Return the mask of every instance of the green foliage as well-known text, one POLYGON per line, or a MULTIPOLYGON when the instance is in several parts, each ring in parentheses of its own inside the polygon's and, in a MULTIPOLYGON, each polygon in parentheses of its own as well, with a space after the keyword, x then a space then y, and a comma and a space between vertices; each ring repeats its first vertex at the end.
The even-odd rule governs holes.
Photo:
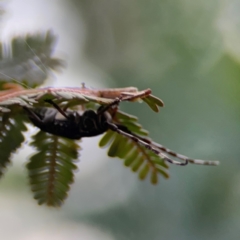
MULTIPOLYGON (((100 147, 109 146, 108 152, 108 156, 123 159, 125 166, 131 168, 133 172, 138 172, 139 179, 143 180, 149 176, 150 180, 153 184, 157 184, 159 176, 168 178, 168 166, 165 161, 169 159, 167 155, 171 155, 185 161, 184 155, 178 155, 163 147, 153 142, 148 136, 148 132, 139 124, 136 117, 122 112, 118 108, 121 101, 138 102, 145 102, 153 111, 158 112, 163 103, 160 99, 152 95, 150 89, 139 91, 134 87, 115 89, 89 89, 84 86, 76 88, 47 88, 27 89, 15 88, 12 85, 9 90, 0 91, 0 111, 1 117, 0 132, 0 175, 2 175, 11 158, 11 154, 15 152, 20 146, 24 139, 22 134, 26 129, 25 123, 29 122, 26 118, 27 113, 26 108, 30 109, 52 107, 46 100, 52 100, 63 109, 82 110, 91 109, 95 111, 101 107, 108 106, 107 111, 112 118, 112 123, 121 128, 125 129, 125 133, 131 134, 132 138, 110 130, 105 133, 99 144, 100 147), (137 138, 141 142, 133 140, 137 138), (162 154, 163 151, 166 155, 162 154)), ((36 151, 30 158, 27 166, 30 183, 35 198, 39 204, 45 204, 51 206, 60 206, 66 198, 71 184, 74 180, 74 172, 77 168, 75 164, 79 157, 78 151, 80 147, 77 141, 64 138, 39 131, 34 137, 30 145, 34 147, 36 151)), ((10 49, 13 55, 9 56, 5 53, 1 52, 0 57, 0 88, 4 89, 4 84, 15 79, 20 82, 32 87, 39 86, 46 79, 50 69, 54 69, 62 65, 63 61, 51 57, 53 50, 55 38, 51 31, 45 34, 29 35, 25 37, 19 37, 12 40, 10 49)), ((194 163, 195 159, 188 162, 194 163)))
POLYGON ((0 177, 2 176, 8 164, 10 163, 12 154, 19 148, 24 140, 23 134, 22 133, 27 130, 23 122, 23 117, 19 115, 15 115, 14 112, 10 112, 12 113, 4 113, 0 115, 1 120, 0 123, 0 173, 0 177))
POLYGON ((56 36, 50 31, 44 33, 40 33, 31 35, 21 36, 14 37, 10 43, 4 47, 5 52, 2 49, 3 43, 0 43, 0 89, 2 89, 2 84, 9 82, 19 82, 25 84, 26 87, 35 87, 41 85, 47 79, 50 69, 55 70, 63 66, 65 64, 62 60, 52 57, 56 41, 56 36))
POLYGON ((37 149, 37 153, 30 157, 29 163, 27 165, 28 173, 30 181, 31 188, 34 194, 34 198, 37 199, 39 204, 46 204, 50 206, 60 206, 63 202, 66 197, 70 187, 69 185, 74 181, 74 171, 78 168, 75 164, 79 157, 78 151, 79 145, 75 141, 45 133, 46 132, 39 131, 36 135, 32 136, 33 140, 30 145, 37 149))

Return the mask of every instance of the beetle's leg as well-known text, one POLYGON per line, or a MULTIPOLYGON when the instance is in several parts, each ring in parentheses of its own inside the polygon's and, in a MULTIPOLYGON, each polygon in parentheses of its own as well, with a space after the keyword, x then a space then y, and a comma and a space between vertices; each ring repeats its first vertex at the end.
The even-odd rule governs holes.
POLYGON ((53 105, 53 106, 57 111, 58 109, 58 113, 59 112, 67 119, 69 119, 69 116, 64 112, 65 111, 61 109, 56 103, 51 100, 45 100, 45 102, 47 102, 52 105, 53 105))
POLYGON ((124 96, 123 95, 119 95, 121 96, 115 98, 111 103, 103 107, 102 106, 99 108, 97 113, 100 114, 104 113, 105 112, 113 106, 115 105, 118 106, 123 99, 123 97, 125 101, 126 100, 130 100, 136 97, 137 96, 130 96, 124 98, 124 96))
POLYGON ((109 104, 105 106, 100 106, 98 109, 97 114, 100 115, 107 111, 109 109, 113 106, 116 105, 118 106, 121 101, 122 97, 122 96, 115 98, 115 100, 109 104))
MULTIPOLYGON (((126 95, 123 93, 118 97, 117 97, 109 104, 103 107, 100 107, 98 110, 98 114, 102 114, 103 113, 109 109, 113 106, 115 105, 118 106, 121 101, 134 101, 134 100, 143 98, 149 95, 152 92, 147 91, 143 91, 136 94, 126 95)), ((129 94, 131 93, 127 93, 125 94, 129 94)))
POLYGON ((43 120, 39 118, 39 117, 35 112, 30 109, 26 107, 23 107, 24 110, 28 113, 30 117, 34 119, 34 120, 38 122, 43 123, 43 120))
POLYGON ((58 112, 57 110, 52 108, 48 108, 42 107, 43 108, 32 109, 27 107, 23 107, 23 108, 27 113, 30 119, 36 121, 34 122, 41 124, 39 123, 45 124, 53 121, 54 118, 55 120, 56 115, 58 112))

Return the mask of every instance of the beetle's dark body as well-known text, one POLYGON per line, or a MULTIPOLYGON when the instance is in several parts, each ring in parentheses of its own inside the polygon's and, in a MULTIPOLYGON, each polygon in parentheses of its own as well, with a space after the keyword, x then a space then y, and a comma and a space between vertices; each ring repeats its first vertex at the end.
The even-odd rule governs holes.
POLYGON ((107 120, 110 116, 106 113, 100 114, 98 115, 95 111, 91 110, 86 110, 82 115, 78 112, 69 110, 65 111, 67 118, 63 116, 59 116, 59 110, 52 108, 37 108, 35 109, 31 109, 31 112, 29 112, 29 118, 33 124, 43 131, 59 136, 71 139, 79 139, 83 137, 91 137, 99 135, 107 131, 108 129, 107 120))

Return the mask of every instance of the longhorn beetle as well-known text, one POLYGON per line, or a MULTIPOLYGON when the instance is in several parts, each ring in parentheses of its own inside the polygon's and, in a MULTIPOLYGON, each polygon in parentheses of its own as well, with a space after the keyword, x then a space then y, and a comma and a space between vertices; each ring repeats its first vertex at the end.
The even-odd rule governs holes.
MULTIPOLYGON (((50 108, 44 107, 36 109, 31 109, 24 106, 29 118, 34 125, 43 131, 58 136, 76 140, 85 137, 93 137, 102 134, 108 130, 111 130, 128 138, 143 146, 158 155, 164 160, 172 164, 184 166, 190 163, 202 165, 218 165, 218 161, 207 161, 196 159, 192 159, 174 152, 167 148, 146 138, 137 135, 133 133, 126 127, 120 124, 114 123, 113 118, 114 114, 117 110, 118 105, 122 100, 121 96, 114 100, 109 104, 105 106, 101 106, 95 111, 90 109, 85 111, 81 114, 77 111, 61 109, 56 103, 51 100, 45 100, 55 108, 50 108), (183 161, 183 162, 176 161, 168 157, 170 155, 183 161), (60 113, 64 117, 60 119, 56 116, 60 113), (108 111, 113 109, 114 111, 108 111)), ((137 96, 129 96, 123 100, 131 100, 137 96)))

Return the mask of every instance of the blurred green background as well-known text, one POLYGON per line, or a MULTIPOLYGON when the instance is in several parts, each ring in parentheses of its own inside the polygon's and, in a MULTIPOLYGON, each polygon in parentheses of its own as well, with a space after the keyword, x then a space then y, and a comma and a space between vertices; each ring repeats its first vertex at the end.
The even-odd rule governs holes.
POLYGON ((25 33, 44 30, 51 28, 59 37, 59 43, 56 50, 57 55, 66 59, 68 68, 56 76, 51 84, 69 86, 79 86, 83 82, 90 87, 108 88, 134 86, 140 89, 152 88, 153 94, 164 100, 165 107, 157 114, 148 109, 146 105, 126 103, 122 104, 123 110, 139 117, 140 123, 148 130, 155 141, 189 157, 221 161, 221 166, 213 167, 191 165, 186 167, 170 166, 171 179, 167 180, 161 179, 159 185, 153 186, 147 181, 142 182, 117 159, 107 159, 105 150, 98 150, 97 139, 84 139, 83 144, 84 149, 75 182, 72 186, 69 197, 61 209, 55 210, 37 206, 37 202, 33 200, 27 184, 24 162, 31 149, 25 151, 16 157, 14 163, 0 183, 0 224, 0 233, 8 239, 93 239, 166 240, 209 239, 214 240, 239 239, 240 233, 240 96, 240 31, 240 0, 204 0, 200 1, 182 0, 119 0, 93 0, 45 1, 2 1, 5 12, 1 19, 1 35, 3 39, 16 33, 25 33))

